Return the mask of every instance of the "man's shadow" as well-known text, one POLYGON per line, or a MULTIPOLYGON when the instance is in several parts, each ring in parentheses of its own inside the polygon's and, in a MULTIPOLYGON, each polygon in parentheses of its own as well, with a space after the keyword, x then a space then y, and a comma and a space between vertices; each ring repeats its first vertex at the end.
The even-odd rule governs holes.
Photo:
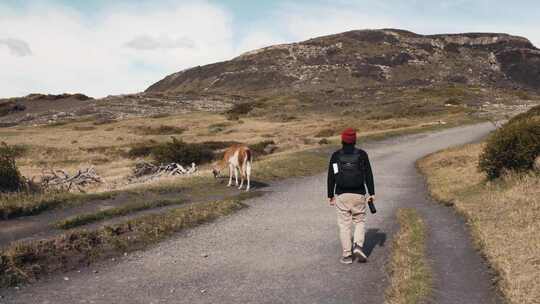
POLYGON ((385 243, 387 238, 387 234, 383 232, 379 232, 379 229, 375 228, 376 229, 368 229, 366 233, 365 238, 363 249, 364 253, 369 257, 376 245, 383 247, 385 243))

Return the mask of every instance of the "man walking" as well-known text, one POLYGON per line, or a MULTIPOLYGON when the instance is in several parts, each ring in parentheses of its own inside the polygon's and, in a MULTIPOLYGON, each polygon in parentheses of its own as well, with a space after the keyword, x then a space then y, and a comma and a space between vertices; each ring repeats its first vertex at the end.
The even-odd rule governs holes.
POLYGON ((343 250, 343 255, 339 262, 350 265, 353 261, 353 253, 360 262, 367 262, 367 257, 362 248, 364 242, 366 210, 366 201, 374 201, 375 190, 374 189, 374 181, 368 154, 364 151, 355 147, 356 141, 356 132, 353 128, 348 128, 341 133, 342 145, 342 149, 334 152, 330 160, 329 166, 327 183, 328 187, 328 195, 330 206, 336 206, 340 239, 343 250), (354 222, 354 229, 353 240, 351 240, 351 227, 354 222), (369 196, 366 200, 366 185, 369 196))

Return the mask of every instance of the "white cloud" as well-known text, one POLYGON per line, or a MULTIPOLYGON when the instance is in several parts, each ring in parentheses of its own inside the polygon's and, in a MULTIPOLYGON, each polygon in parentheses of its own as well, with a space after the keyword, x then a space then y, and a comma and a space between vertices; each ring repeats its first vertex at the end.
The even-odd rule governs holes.
POLYGON ((32 54, 32 52, 29 46, 25 41, 18 39, 8 38, 4 38, 6 39, 0 39, 0 46, 5 45, 11 53, 12 55, 21 57, 28 56, 32 54))
POLYGON ((0 5, 0 22, 1 36, 11 38, 9 48, 0 46, 0 96, 16 96, 36 92, 52 93, 69 92, 80 92, 94 96, 142 91, 148 86, 166 75, 188 67, 228 59, 234 55, 233 34, 230 15, 221 8, 205 2, 189 3, 185 2, 174 6, 140 11, 112 7, 104 14, 89 20, 77 12, 64 7, 34 6, 22 12, 4 10, 0 5), (21 37, 28 43, 15 45, 17 49, 13 50, 13 41, 21 41, 21 37), (30 44, 32 56, 13 56, 13 52, 29 55, 30 47, 25 47, 30 44))
POLYGON ((383 28, 390 27, 395 24, 395 21, 388 17, 376 15, 361 6, 343 6, 338 8, 334 6, 317 6, 303 7, 291 4, 283 7, 279 13, 281 22, 285 27, 291 39, 297 40, 313 38, 318 36, 338 33, 350 30, 383 28))
POLYGON ((409 29, 421 33, 429 33, 469 31, 504 31, 527 37, 540 47, 540 33, 535 26, 505 27, 489 24, 481 26, 476 22, 450 22, 446 20, 400 18, 389 13, 385 2, 362 4, 341 0, 340 5, 326 5, 316 4, 302 5, 294 4, 278 5, 275 10, 267 13, 267 18, 250 24, 239 24, 242 28, 233 28, 232 15, 222 7, 202 0, 187 0, 175 4, 171 1, 159 5, 139 6, 128 3, 121 6, 109 5, 91 18, 59 5, 32 5, 21 11, 0 5, 0 97, 17 96, 35 92, 50 93, 79 92, 98 97, 107 95, 141 91, 168 74, 194 66, 229 59, 243 52, 274 44, 291 42, 356 29, 393 27, 409 29))
POLYGON ((165 49, 188 48, 195 48, 194 42, 190 39, 185 37, 171 38, 167 36, 163 35, 159 37, 155 37, 147 35, 140 35, 125 43, 124 46, 138 50, 148 50, 165 49))

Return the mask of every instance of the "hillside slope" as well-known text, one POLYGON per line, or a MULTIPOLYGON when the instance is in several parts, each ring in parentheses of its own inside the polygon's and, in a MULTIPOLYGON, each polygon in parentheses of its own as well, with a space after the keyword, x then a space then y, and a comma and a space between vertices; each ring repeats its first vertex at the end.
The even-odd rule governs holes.
POLYGON ((297 92, 307 93, 315 99, 319 92, 336 95, 342 98, 356 99, 365 89, 399 87, 421 87, 437 85, 458 84, 503 88, 525 88, 540 89, 540 52, 527 38, 495 33, 478 33, 435 35, 425 36, 402 30, 386 29, 382 30, 357 30, 312 39, 297 43, 277 45, 245 53, 231 60, 192 68, 168 76, 148 88, 145 92, 154 93, 158 92, 177 93, 204 92, 208 93, 270 95, 297 92))

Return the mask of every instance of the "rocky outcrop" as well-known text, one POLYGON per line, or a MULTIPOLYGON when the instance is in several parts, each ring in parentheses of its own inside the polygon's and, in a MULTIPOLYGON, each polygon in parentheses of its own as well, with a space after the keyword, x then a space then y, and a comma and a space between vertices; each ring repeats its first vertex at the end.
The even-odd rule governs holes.
POLYGON ((459 83, 484 86, 540 88, 540 52, 525 38, 505 34, 485 33, 452 34, 444 35, 421 35, 402 30, 384 29, 355 31, 321 37, 297 43, 276 45, 248 52, 231 60, 185 70, 168 76, 148 88, 145 92, 158 92, 175 93, 198 92, 229 94, 237 92, 257 94, 324 91, 330 88, 340 87, 346 91, 385 86, 402 86, 459 83))

